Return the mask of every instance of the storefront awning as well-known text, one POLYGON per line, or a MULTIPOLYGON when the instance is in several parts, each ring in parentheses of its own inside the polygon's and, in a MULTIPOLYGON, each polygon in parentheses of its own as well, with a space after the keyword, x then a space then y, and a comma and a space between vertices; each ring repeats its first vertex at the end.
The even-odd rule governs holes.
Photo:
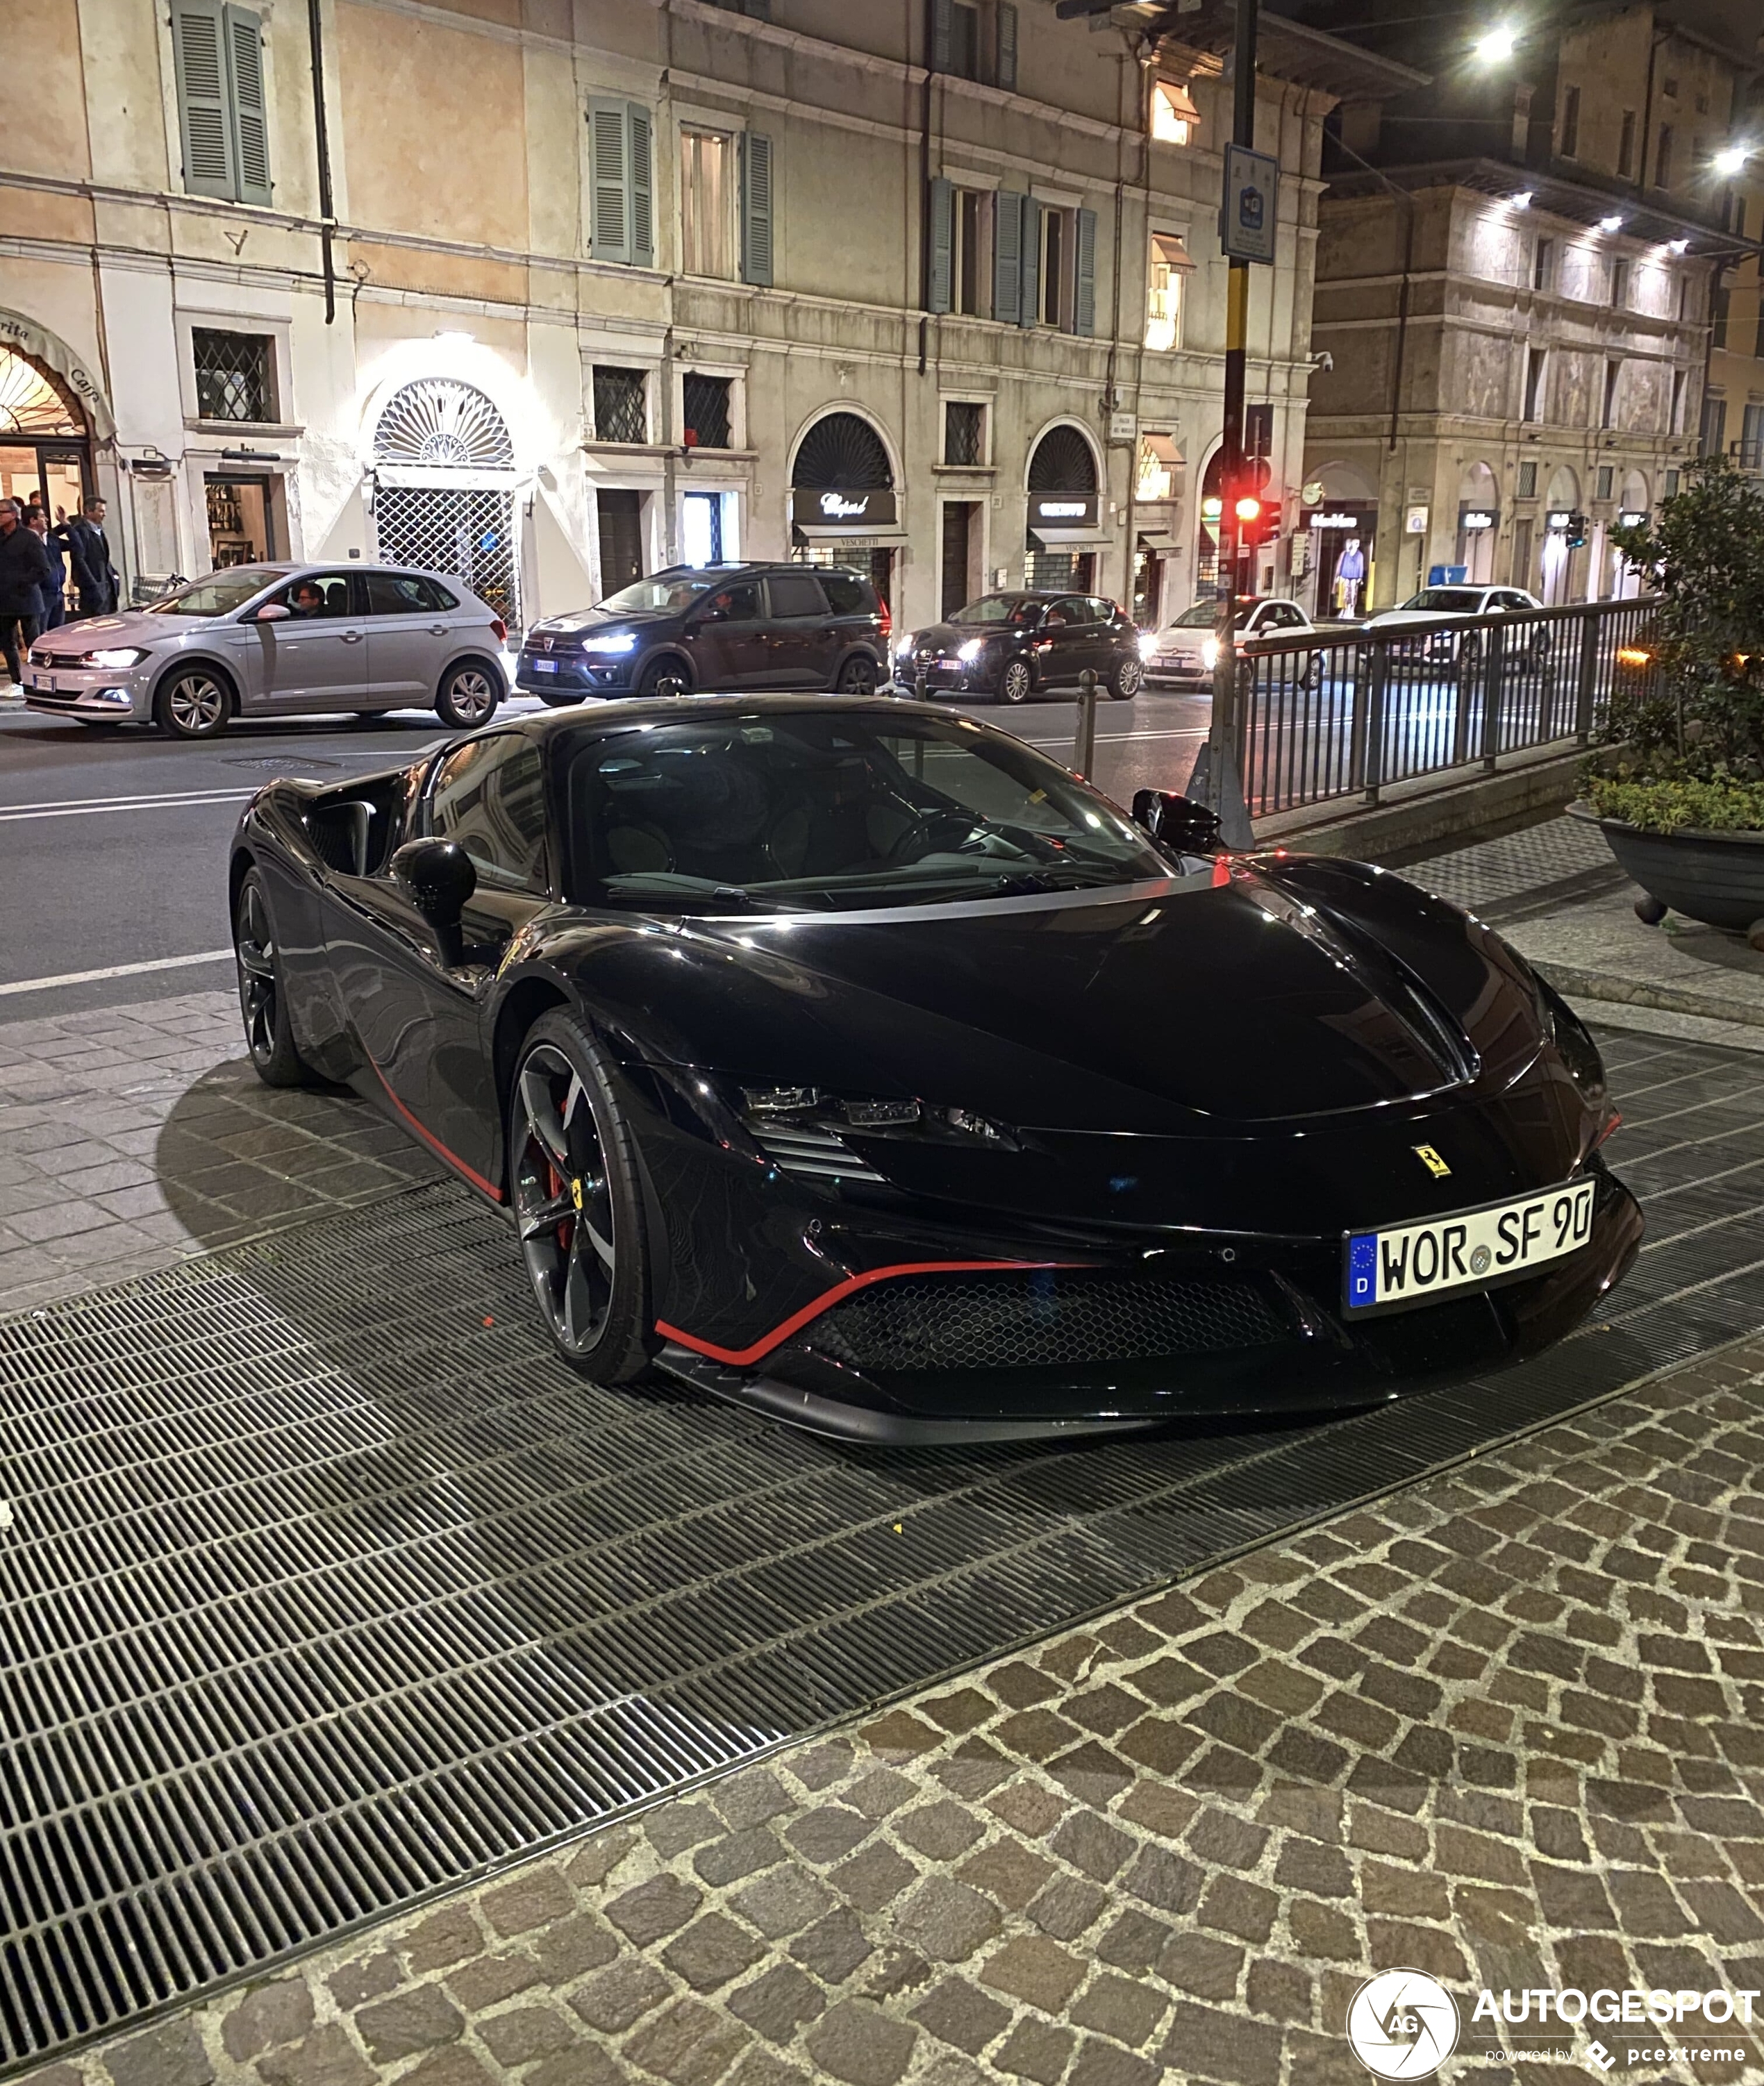
POLYGON ((1177 552, 1181 547, 1178 539, 1170 532, 1161 530, 1148 530, 1139 533, 1138 543, 1140 549, 1161 554, 1177 552))
POLYGON ((798 522, 793 526, 796 538, 812 543, 846 543, 853 547, 889 546, 905 544, 908 540, 906 531, 897 527, 854 528, 847 526, 798 522))
POLYGON ((1042 548, 1051 550, 1080 547, 1097 547, 1110 544, 1114 539, 1110 532, 1097 526, 1065 528, 1038 526, 1029 530, 1031 539, 1042 548))

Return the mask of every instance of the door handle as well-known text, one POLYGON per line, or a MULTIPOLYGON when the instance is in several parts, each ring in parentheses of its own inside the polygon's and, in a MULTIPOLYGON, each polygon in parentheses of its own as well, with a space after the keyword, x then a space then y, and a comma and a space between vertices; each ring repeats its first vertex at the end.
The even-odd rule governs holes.
POLYGON ((343 641, 346 643, 353 644, 363 641, 364 634, 358 631, 340 632, 343 641))
POLYGON ((446 635, 448 625, 438 624, 429 626, 429 634, 439 636, 446 635))

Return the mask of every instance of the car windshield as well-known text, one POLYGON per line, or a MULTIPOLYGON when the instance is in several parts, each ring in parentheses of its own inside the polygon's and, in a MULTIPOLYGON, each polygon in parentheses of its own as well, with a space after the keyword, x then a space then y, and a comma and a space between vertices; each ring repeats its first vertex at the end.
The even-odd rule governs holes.
POLYGON ((597 604, 598 612, 614 614, 678 613, 688 608, 709 590, 722 583, 726 575, 707 572, 654 577, 639 581, 614 593, 597 604))
POLYGON ((580 902, 675 913, 842 910, 1114 886, 1171 875, 1171 864, 1133 824, 1053 760, 1015 741, 963 722, 876 712, 756 713, 586 736, 570 755, 567 794, 572 892, 580 902))
POLYGON ((1438 587, 1422 590, 1402 604, 1402 611, 1472 614, 1480 611, 1484 597, 1481 590, 1459 587, 1438 587))
POLYGON ((981 598, 957 610, 948 619, 956 625, 1023 624, 1035 620, 1042 604, 1037 600, 1008 595, 992 595, 981 598))
MULTIPOLYGON (((1196 603, 1174 619, 1171 628, 1184 629, 1214 628, 1217 620, 1217 604, 1211 601, 1196 603)), ((1259 603, 1252 602, 1238 606, 1233 628, 1240 630, 1245 628, 1259 603)))
POLYGON ((271 567, 240 566, 218 572, 152 602, 144 612, 211 618, 225 615, 243 607, 256 595, 284 575, 271 567))

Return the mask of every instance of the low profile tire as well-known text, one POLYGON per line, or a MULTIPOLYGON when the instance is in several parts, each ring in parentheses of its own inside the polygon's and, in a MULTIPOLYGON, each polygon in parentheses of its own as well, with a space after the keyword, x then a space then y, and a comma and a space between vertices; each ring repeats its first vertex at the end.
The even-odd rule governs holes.
POLYGON ((501 691, 491 670, 480 662, 466 660, 449 668, 441 681, 435 707, 441 720, 452 729, 473 730, 489 722, 501 702, 501 691))
POLYGON ((997 698, 1000 704, 1017 707, 1025 702, 1032 692, 1033 679, 1028 662, 1020 658, 1014 658, 1007 662, 1001 673, 998 686, 997 698))
POLYGON ((266 1085, 283 1088, 310 1083, 314 1075, 300 1056, 293 1037, 268 892, 261 873, 253 868, 244 879, 235 902, 233 932, 241 1016, 253 1066, 266 1085))
POLYGON ((160 683, 155 697, 154 718, 160 730, 168 737, 187 741, 214 738, 226 728, 232 710, 232 690, 211 670, 194 666, 175 670, 160 683))
MULTIPOLYGON (((1656 926, 1664 920, 1669 909, 1667 905, 1651 896, 1644 896, 1634 900, 1633 910, 1638 920, 1647 926, 1656 926)), ((1754 947, 1759 946, 1756 938, 1759 927, 1764 922, 1755 923, 1749 935, 1754 947)))
POLYGON ((1144 663, 1136 658, 1122 659, 1108 680, 1109 691, 1116 700, 1131 700, 1140 692, 1144 682, 1144 663))
POLYGON ((556 1010, 541 1018, 523 1041, 510 1091, 507 1131, 509 1192, 527 1271, 543 1318, 562 1357, 595 1381, 610 1385, 631 1381, 647 1368, 654 1348, 646 1224, 633 1143, 596 1042, 573 1016, 556 1010))
POLYGON ((876 662, 866 653, 858 653, 845 662, 839 672, 836 683, 836 692, 846 695, 864 696, 873 695, 878 685, 879 675, 876 662))

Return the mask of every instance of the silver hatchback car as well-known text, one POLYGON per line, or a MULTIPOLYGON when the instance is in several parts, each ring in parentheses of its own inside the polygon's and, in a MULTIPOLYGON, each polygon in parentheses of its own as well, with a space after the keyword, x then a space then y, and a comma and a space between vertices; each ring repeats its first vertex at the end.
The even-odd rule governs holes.
POLYGON ((28 707, 90 723, 153 722, 170 736, 193 740, 217 734, 234 717, 433 707, 447 726, 467 730, 488 722, 508 692, 501 654, 506 627, 490 607, 449 577, 408 568, 352 564, 327 566, 266 563, 218 570, 143 607, 60 627, 39 636, 29 649, 24 694, 28 707))

